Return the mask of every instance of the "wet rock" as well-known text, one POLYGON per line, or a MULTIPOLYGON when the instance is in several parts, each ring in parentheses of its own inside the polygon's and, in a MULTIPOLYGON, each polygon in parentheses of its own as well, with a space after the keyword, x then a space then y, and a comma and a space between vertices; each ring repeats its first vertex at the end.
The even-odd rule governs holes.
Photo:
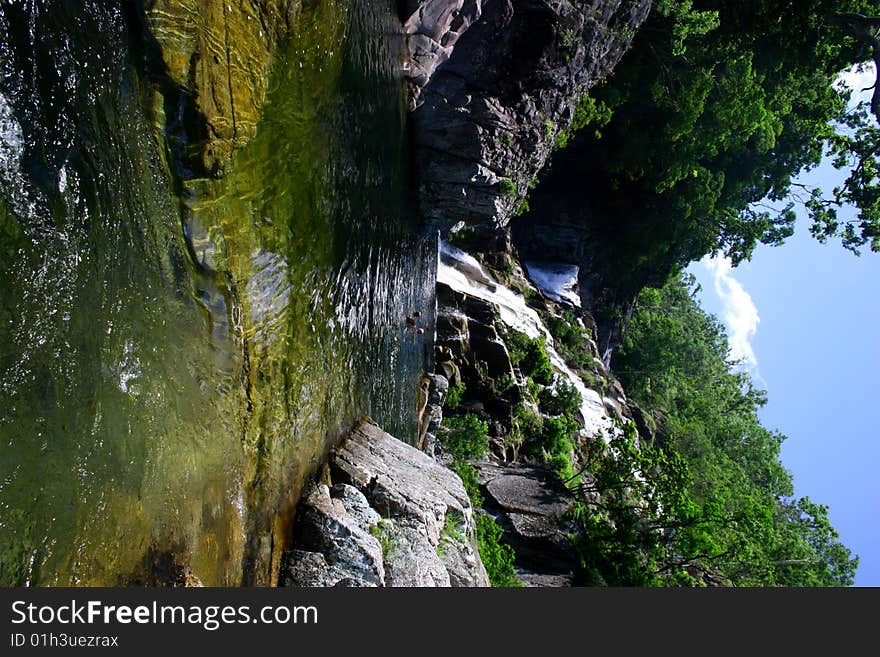
POLYGON ((459 379, 467 382, 466 398, 462 404, 462 410, 470 409, 486 415, 490 418, 508 420, 512 406, 519 400, 519 392, 515 386, 511 386, 501 395, 499 382, 512 383, 516 377, 507 347, 497 331, 495 322, 497 311, 490 302, 455 291, 443 284, 438 284, 437 291, 438 306, 437 329, 437 364, 445 372, 454 372, 459 379))
POLYGON ((488 586, 489 582, 476 548, 474 512, 460 478, 424 453, 394 438, 366 419, 361 422, 331 456, 329 466, 334 486, 317 485, 298 507, 293 549, 286 553, 281 572, 284 585, 310 586, 488 586))

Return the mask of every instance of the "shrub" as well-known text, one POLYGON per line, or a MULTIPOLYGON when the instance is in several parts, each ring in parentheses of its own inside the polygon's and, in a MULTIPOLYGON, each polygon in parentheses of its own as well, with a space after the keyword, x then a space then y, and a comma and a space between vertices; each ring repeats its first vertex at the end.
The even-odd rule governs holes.
POLYGON ((458 461, 451 464, 451 468, 461 479, 472 505, 475 509, 481 506, 483 502, 483 497, 479 489, 478 476, 478 470, 472 465, 463 461, 458 461))
POLYGON ((541 435, 543 427, 543 420, 540 415, 532 411, 523 404, 518 404, 514 410, 514 423, 521 434, 526 441, 530 441, 538 440, 541 435))
POLYGON ((490 515, 481 514, 477 515, 477 540, 479 553, 493 587, 522 587, 523 585, 516 576, 513 565, 514 561, 514 551, 510 546, 501 542, 503 531, 490 515))
POLYGON ((498 187, 500 192, 503 196, 511 197, 515 197, 518 195, 517 188, 515 182, 508 178, 501 178, 498 183, 498 187))
POLYGON ((464 415, 444 418, 442 423, 445 430, 441 435, 441 442, 444 448, 454 461, 465 461, 482 457, 488 449, 488 426, 486 422, 481 420, 474 414, 469 413, 464 415))
POLYGON ((546 388, 540 392, 539 397, 541 406, 544 411, 550 415, 565 416, 570 418, 574 418, 580 409, 582 399, 580 394, 574 385, 563 380, 559 380, 554 388, 546 388))
POLYGON ((531 341, 520 364, 521 369, 525 375, 531 377, 534 381, 543 385, 550 385, 553 381, 553 369, 546 348, 546 343, 542 336, 531 341))
POLYGON ((459 381, 458 383, 449 385, 443 405, 447 408, 453 410, 457 408, 460 404, 466 389, 465 381, 459 381))

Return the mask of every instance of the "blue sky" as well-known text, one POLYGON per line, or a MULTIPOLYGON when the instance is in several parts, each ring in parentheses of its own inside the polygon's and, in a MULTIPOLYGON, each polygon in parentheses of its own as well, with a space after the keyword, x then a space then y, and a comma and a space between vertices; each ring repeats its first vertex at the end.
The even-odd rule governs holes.
MULTIPOLYGON (((844 544, 860 557, 856 586, 880 586, 880 438, 880 419, 875 415, 880 379, 880 253, 865 252, 858 258, 834 241, 822 245, 809 235, 807 218, 799 214, 795 235, 780 247, 758 247, 751 261, 732 270, 725 259, 695 263, 689 269, 702 285, 701 301, 705 309, 721 317, 728 329, 732 357, 745 359, 755 381, 767 390, 769 401, 760 414, 764 425, 788 436, 782 447, 782 461, 792 474, 797 494, 829 506, 829 515, 844 544)), ((800 179, 829 191, 841 176, 827 163, 800 179)), ((857 88, 864 87, 874 73, 850 76, 857 88)))

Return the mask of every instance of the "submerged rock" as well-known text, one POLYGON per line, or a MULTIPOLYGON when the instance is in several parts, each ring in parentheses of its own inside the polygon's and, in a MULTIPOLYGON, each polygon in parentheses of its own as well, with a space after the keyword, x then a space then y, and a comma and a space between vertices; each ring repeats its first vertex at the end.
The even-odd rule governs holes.
POLYGON ((425 454, 391 436, 369 421, 364 419, 350 434, 329 460, 330 475, 335 485, 317 484, 301 502, 298 508, 293 549, 285 553, 280 584, 290 586, 489 586, 488 578, 477 551, 474 513, 460 477, 425 454))

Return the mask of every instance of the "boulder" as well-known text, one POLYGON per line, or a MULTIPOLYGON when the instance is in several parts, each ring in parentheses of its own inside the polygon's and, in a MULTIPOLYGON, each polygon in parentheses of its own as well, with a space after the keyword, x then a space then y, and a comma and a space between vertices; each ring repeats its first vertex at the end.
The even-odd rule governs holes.
POLYGON ((460 478, 424 453, 391 436, 365 418, 330 456, 329 469, 334 486, 316 485, 301 502, 297 511, 293 546, 285 555, 282 571, 282 584, 290 586, 490 586, 477 550, 474 512, 460 478))
POLYGON ((380 521, 379 516, 369 505, 362 493, 352 486, 334 486, 332 490, 325 484, 317 484, 310 489, 299 506, 295 527, 294 542, 297 548, 286 555, 286 564, 282 573, 282 584, 302 586, 333 586, 343 581, 356 586, 379 586, 384 584, 385 574, 381 543, 370 531, 380 521))
POLYGON ((576 556, 569 535, 573 529, 566 516, 573 502, 572 496, 553 473, 544 468, 514 463, 504 464, 482 462, 477 464, 480 484, 486 494, 484 507, 504 529, 504 542, 513 547, 516 557, 515 566, 519 578, 528 586, 569 586, 569 576, 575 565, 576 556))

